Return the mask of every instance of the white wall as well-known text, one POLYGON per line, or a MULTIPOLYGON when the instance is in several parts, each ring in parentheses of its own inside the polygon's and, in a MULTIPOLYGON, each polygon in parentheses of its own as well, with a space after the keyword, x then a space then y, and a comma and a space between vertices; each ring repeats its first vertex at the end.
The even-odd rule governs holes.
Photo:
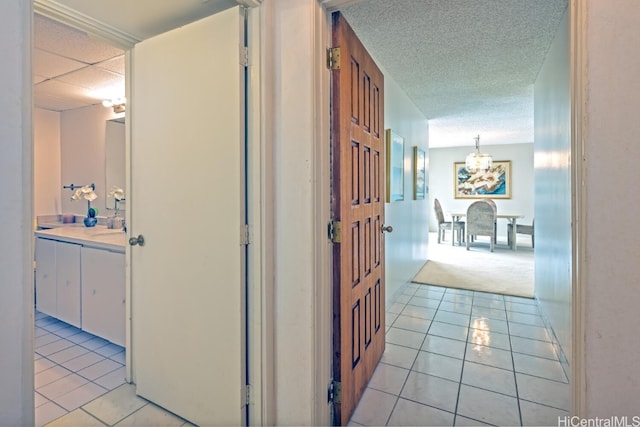
POLYGON ((554 41, 542 67, 534 86, 535 160, 536 233, 535 264, 535 294, 540 303, 541 310, 550 323, 562 349, 569 362, 571 361, 571 308, 572 292, 571 271, 572 255, 571 214, 570 107, 568 12, 560 24, 554 41))
MULTIPOLYGON (((94 183, 96 187, 95 191, 98 197, 91 205, 99 210, 99 216, 108 216, 105 206, 106 196, 110 189, 106 189, 105 162, 105 147, 106 121, 117 117, 110 108, 106 108, 99 104, 93 106, 67 111, 60 114, 61 119, 60 128, 61 154, 61 182, 60 187, 71 184, 82 185, 94 183)), ((69 200, 72 194, 71 190, 65 189, 62 193, 62 212, 85 215, 87 210, 87 202, 83 200, 75 201, 69 200)))
POLYGON ((586 389, 587 416, 639 415, 638 400, 640 393, 640 340, 638 334, 640 320, 638 305, 640 301, 640 243, 640 223, 635 217, 640 210, 640 199, 635 188, 638 177, 637 163, 640 158, 640 56, 637 51, 640 44, 640 8, 637 0, 616 0, 615 2, 603 1, 590 1, 587 6, 586 69, 585 93, 586 105, 586 118, 583 129, 586 200, 585 211, 587 236, 584 292, 585 298, 586 332, 585 336, 587 384, 586 389))
MULTIPOLYGON (((413 200, 413 146, 419 146, 428 157, 428 122, 393 79, 382 69, 385 74, 384 109, 384 129, 392 128, 393 132, 404 138, 405 173, 404 178, 404 200, 385 204, 385 224, 393 226, 393 232, 385 234, 385 258, 386 302, 388 306, 392 303, 396 294, 401 290, 402 286, 410 281, 427 260, 429 207, 428 196, 423 200, 413 200)), ((427 187, 430 179, 427 172, 427 187)))
POLYGON ((0 353, 0 424, 10 426, 34 426, 33 357, 33 254, 32 246, 33 226, 33 203, 32 198, 33 172, 32 167, 33 159, 31 105, 31 35, 32 4, 31 0, 5 0, 0 5, 0 51, 3 63, 0 69, 0 114, 0 145, 2 153, 0 158, 0 219, 3 229, 0 245, 0 342, 2 346, 0 353))
MULTIPOLYGON (((481 145, 482 152, 491 154, 494 160, 501 161, 511 160, 512 197, 508 199, 495 199, 499 212, 510 213, 520 213, 526 216, 517 222, 530 225, 534 215, 534 198, 533 143, 526 144, 481 145)), ((471 142, 469 146, 446 148, 433 148, 429 150, 430 162, 430 174, 431 190, 429 202, 429 209, 432 214, 429 224, 429 229, 435 232, 437 228, 437 220, 434 213, 434 199, 438 198, 445 214, 445 220, 451 220, 446 212, 460 211, 464 212, 475 199, 454 199, 454 162, 464 162, 466 156, 475 149, 471 142)), ((498 237, 506 243, 507 237, 506 229, 507 219, 498 219, 498 237)), ((446 238, 450 239, 449 233, 446 238)))
POLYGON ((60 113, 36 108, 34 112, 33 122, 34 126, 34 212, 34 216, 62 213, 61 198, 63 191, 61 183, 61 157, 60 134, 60 113))

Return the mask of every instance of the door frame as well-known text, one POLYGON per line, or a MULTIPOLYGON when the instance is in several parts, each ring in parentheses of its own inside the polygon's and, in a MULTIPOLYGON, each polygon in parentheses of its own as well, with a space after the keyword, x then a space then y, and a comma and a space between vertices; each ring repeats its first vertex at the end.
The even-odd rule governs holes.
MULTIPOLYGON (((264 19, 260 0, 235 0, 238 4, 247 7, 247 41, 250 46, 246 93, 247 110, 246 131, 246 151, 247 173, 246 177, 247 197, 246 207, 250 230, 247 260, 247 326, 247 354, 248 376, 251 385, 249 415, 252 424, 263 425, 275 412, 266 409, 274 406, 275 394, 268 392, 273 383, 273 371, 266 368, 272 362, 273 356, 270 340, 263 338, 272 334, 273 322, 271 318, 273 303, 267 291, 273 288, 273 282, 266 282, 269 272, 267 259, 272 258, 272 251, 266 246, 264 231, 271 214, 262 202, 269 189, 264 184, 267 180, 267 151, 263 149, 265 117, 263 103, 263 66, 264 57, 262 43, 264 19)), ((131 100, 131 50, 140 40, 129 34, 49 0, 33 0, 33 13, 38 13, 93 35, 110 44, 125 50, 125 96, 131 100)), ((126 339, 125 375, 127 382, 133 382, 134 378, 131 338, 131 247, 127 245, 125 249, 126 323, 125 327, 126 339)), ((126 121, 125 170, 127 188, 131 188, 131 136, 130 121, 126 121)), ((130 210, 125 213, 125 221, 130 223, 130 210)))
MULTIPOLYGON (((253 104, 255 119, 249 122, 250 148, 249 172, 248 181, 253 188, 249 192, 249 217, 252 222, 250 253, 249 258, 251 302, 261 301, 249 307, 249 324, 256 329, 250 335, 249 364, 257 372, 251 375, 259 383, 254 386, 255 400, 251 406, 252 421, 262 420, 262 424, 272 424, 277 417, 275 392, 276 374, 273 370, 275 355, 273 340, 275 328, 274 266, 275 262, 273 252, 275 214, 272 201, 275 192, 273 151, 274 137, 273 111, 267 111, 273 102, 267 99, 274 94, 274 36, 268 33, 266 27, 275 23, 274 6, 267 2, 249 15, 260 15, 250 20, 261 27, 250 39, 259 41, 260 48, 250 52, 252 60, 256 54, 257 74, 252 73, 249 97, 259 105, 253 104)), ((572 124, 571 151, 574 196, 572 200, 573 241, 572 280, 573 299, 572 310, 572 335, 573 355, 572 378, 572 414, 585 414, 585 392, 584 303, 585 230, 585 193, 580 184, 585 174, 581 146, 583 122, 584 84, 582 77, 586 68, 584 48, 586 41, 585 29, 587 6, 578 0, 571 0, 569 4, 570 19, 572 124)), ((326 13, 358 0, 313 0, 316 4, 313 21, 316 38, 314 53, 316 58, 321 58, 328 44, 326 35, 330 26, 326 13)), ((329 115, 327 83, 323 75, 324 66, 320 60, 313 66, 318 79, 312 83, 316 111, 319 115, 314 132, 317 142, 327 141, 326 130, 321 129, 329 115)), ((322 315, 324 302, 319 302, 320 308, 316 308, 315 329, 318 359, 313 359, 312 368, 316 369, 316 384, 323 381, 324 359, 330 359, 331 345, 326 345, 321 328, 330 330, 331 319, 322 315)), ((319 144, 315 144, 318 148, 316 173, 319 177, 314 187, 319 212, 329 204, 321 199, 328 193, 328 182, 317 169, 328 163, 323 159, 329 155, 319 144)), ((320 396, 315 401, 315 417, 322 420, 329 408, 320 396)), ((315 269, 330 278, 331 267, 328 261, 314 260, 315 269)), ((51 17, 46 0, 34 0, 34 11, 51 17)), ((315 285, 320 299, 325 299, 326 280, 318 279, 315 285)), ((325 231, 323 218, 320 214, 313 226, 320 236, 325 231)), ((322 239, 318 239, 315 250, 324 251, 322 239)), ((25 210, 22 222, 31 223, 32 219, 25 210)), ((24 283, 30 283, 29 273, 25 272, 24 283)), ((67 22, 78 27, 81 23, 75 21, 67 22)), ((25 139, 25 144, 33 144, 32 139, 25 139)), ((122 39, 115 35, 104 38, 122 39)), ((32 248, 30 241, 24 244, 32 248)), ((85 26, 84 31, 94 28, 85 26)), ((319 394, 320 387, 315 388, 319 394)))

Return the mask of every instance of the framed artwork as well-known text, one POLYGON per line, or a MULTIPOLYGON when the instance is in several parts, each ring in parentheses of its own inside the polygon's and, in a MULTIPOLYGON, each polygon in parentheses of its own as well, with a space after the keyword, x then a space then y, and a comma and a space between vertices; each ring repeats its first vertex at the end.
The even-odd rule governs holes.
POLYGON ((507 199, 511 198, 511 161, 494 161, 491 169, 487 171, 480 171, 473 173, 467 170, 464 162, 454 162, 454 197, 457 199, 479 199, 483 198, 502 199, 507 199))
POLYGON ((425 151, 414 145, 413 152, 413 200, 424 200, 426 191, 426 156, 425 151))
POLYGON ((394 133, 391 129, 386 129, 386 202, 400 201, 404 200, 404 138, 394 133))

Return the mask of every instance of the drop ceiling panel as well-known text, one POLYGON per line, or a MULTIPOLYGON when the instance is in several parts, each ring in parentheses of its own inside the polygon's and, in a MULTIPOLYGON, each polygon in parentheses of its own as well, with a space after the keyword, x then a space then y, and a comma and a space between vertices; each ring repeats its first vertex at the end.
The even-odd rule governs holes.
POLYGON ((34 96, 44 96, 52 98, 65 99, 76 102, 81 102, 90 105, 100 103, 101 99, 93 95, 91 90, 83 87, 77 86, 54 80, 49 80, 38 84, 34 88, 34 96))
POLYGON ((60 82, 88 89, 92 93, 99 92, 107 88, 111 88, 113 89, 120 88, 122 93, 112 95, 115 96, 124 96, 124 76, 98 67, 88 67, 60 76, 57 80, 60 82))
POLYGON ((76 100, 72 100, 66 97, 62 98, 40 94, 34 94, 34 107, 40 108, 48 110, 61 112, 63 111, 86 107, 95 104, 93 103, 89 103, 76 100))
POLYGON ((60 56, 51 53, 40 49, 34 49, 33 54, 33 68, 34 74, 48 78, 53 78, 87 66, 87 64, 60 56))
POLYGON ((96 64, 96 68, 97 67, 122 75, 124 75, 125 65, 125 58, 123 54, 119 56, 96 64))
POLYGON ((83 62, 87 64, 94 64, 121 55, 123 51, 100 41, 89 37, 86 33, 58 23, 48 18, 36 14, 34 17, 34 46, 39 49, 44 50, 57 55, 83 62))

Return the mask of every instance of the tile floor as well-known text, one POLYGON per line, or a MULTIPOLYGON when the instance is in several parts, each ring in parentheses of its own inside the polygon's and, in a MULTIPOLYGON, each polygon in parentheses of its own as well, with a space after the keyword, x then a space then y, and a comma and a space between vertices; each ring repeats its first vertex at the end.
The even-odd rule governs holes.
POLYGON ((85 332, 75 327, 40 312, 35 313, 35 350, 34 357, 35 379, 35 411, 36 425, 40 426, 73 410, 103 394, 125 383, 125 357, 124 348, 85 332))
POLYGON ((192 426, 188 422, 135 395, 135 386, 125 383, 125 354, 123 348, 42 313, 36 312, 35 319, 35 418, 37 427, 45 425, 51 427, 74 426, 79 427, 130 426, 192 426))
MULTIPOLYGON (((569 390, 567 376, 560 363, 534 300, 440 287, 410 284, 387 311, 387 347, 381 361, 349 425, 462 426, 482 425, 523 426, 557 425, 558 416, 568 416, 569 390)), ((135 395, 135 386, 124 383, 124 353, 111 344, 80 331, 54 319, 38 314, 36 324, 36 418, 38 426, 58 427, 67 426, 192 426, 188 422, 135 395), (63 394, 54 384, 58 382, 72 384, 73 390, 63 394), (59 380, 50 381, 59 372, 66 373, 59 380), (99 397, 90 397, 104 393, 110 388, 114 389, 99 397)))
POLYGON ((544 325, 535 300, 449 288, 410 284, 387 312, 387 345, 381 361, 352 417, 350 425, 457 426, 486 425, 517 426, 557 425, 559 416, 568 416, 570 391, 567 376, 555 352, 551 337, 544 325))

